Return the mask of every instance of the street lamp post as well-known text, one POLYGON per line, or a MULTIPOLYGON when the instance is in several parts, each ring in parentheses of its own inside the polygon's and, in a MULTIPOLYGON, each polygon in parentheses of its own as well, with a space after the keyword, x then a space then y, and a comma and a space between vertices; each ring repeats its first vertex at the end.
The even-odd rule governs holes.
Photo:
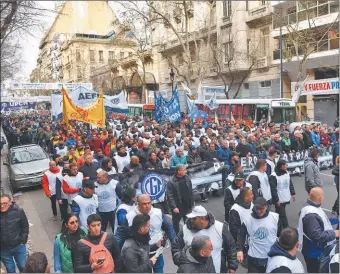
POLYGON ((174 78, 175 74, 172 68, 171 69, 170 74, 170 78, 172 85, 172 91, 173 93, 173 88, 174 78))

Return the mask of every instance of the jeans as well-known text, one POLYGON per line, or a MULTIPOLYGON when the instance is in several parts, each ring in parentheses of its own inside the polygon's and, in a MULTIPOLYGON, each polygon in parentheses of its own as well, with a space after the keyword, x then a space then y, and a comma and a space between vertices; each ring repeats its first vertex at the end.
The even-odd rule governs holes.
POLYGON ((187 218, 186 215, 188 213, 183 213, 180 211, 181 212, 177 214, 173 213, 172 214, 172 219, 173 225, 176 235, 178 234, 179 230, 179 224, 181 219, 183 218, 184 224, 187 218))
POLYGON ((1 248, 1 253, 0 258, 3 263, 6 267, 7 273, 16 273, 16 264, 21 272, 22 271, 25 265, 27 257, 26 246, 24 243, 23 245, 19 245, 13 248, 9 249, 7 249, 1 248))
POLYGON ((56 195, 52 195, 51 197, 50 195, 51 206, 52 208, 53 216, 57 216, 57 212, 56 201, 56 195))
POLYGON ((288 221, 286 214, 286 204, 280 204, 280 205, 278 208, 275 204, 275 212, 279 214, 279 218, 281 222, 282 226, 283 229, 289 226, 288 221))
POLYGON ((114 233, 115 214, 115 213, 116 212, 112 211, 110 212, 99 212, 99 216, 100 215, 102 219, 101 224, 101 230, 105 232, 107 228, 108 222, 111 225, 113 233, 114 233))
POLYGON ((156 273, 164 273, 164 269, 163 271, 164 265, 164 260, 163 255, 160 255, 157 260, 154 266, 153 267, 153 272, 156 273))
POLYGON ((68 216, 68 200, 66 199, 62 199, 62 204, 59 204, 60 214, 61 212, 61 217, 63 221, 66 221, 68 216))
POLYGON ((307 268, 307 272, 310 273, 319 273, 319 259, 317 258, 310 258, 306 256, 304 256, 305 261, 307 268))
POLYGON ((266 266, 260 265, 255 264, 253 260, 249 259, 249 256, 248 258, 248 273, 265 273, 266 271, 266 266))

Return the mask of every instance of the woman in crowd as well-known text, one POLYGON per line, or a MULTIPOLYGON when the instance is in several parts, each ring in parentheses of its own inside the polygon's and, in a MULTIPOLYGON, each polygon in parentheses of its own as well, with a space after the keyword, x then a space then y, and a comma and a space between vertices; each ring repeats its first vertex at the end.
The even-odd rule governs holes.
POLYGON ((54 268, 56 273, 74 273, 73 265, 75 249, 78 241, 86 236, 87 232, 85 229, 80 227, 78 223, 78 219, 75 215, 69 214, 67 218, 63 223, 62 232, 56 236, 56 239, 54 245, 54 268))

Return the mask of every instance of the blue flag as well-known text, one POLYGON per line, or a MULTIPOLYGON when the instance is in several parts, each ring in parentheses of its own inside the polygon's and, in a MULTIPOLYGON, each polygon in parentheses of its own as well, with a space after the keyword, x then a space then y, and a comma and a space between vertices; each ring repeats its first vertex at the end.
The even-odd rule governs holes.
POLYGON ((156 120, 158 123, 163 122, 171 122, 171 123, 179 121, 181 118, 179 99, 177 85, 176 87, 170 100, 171 101, 166 101, 162 96, 155 93, 155 116, 156 120))

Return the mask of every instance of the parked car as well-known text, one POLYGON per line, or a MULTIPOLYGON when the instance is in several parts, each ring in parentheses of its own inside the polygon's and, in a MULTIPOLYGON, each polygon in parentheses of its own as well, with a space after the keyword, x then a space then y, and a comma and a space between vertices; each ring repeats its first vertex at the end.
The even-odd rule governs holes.
POLYGON ((32 186, 41 185, 42 176, 47 171, 49 167, 49 163, 50 159, 48 154, 38 145, 33 144, 28 145, 14 147, 9 150, 8 157, 8 162, 3 163, 9 167, 9 173, 11 186, 13 192, 17 191, 18 189, 32 187, 32 186))

